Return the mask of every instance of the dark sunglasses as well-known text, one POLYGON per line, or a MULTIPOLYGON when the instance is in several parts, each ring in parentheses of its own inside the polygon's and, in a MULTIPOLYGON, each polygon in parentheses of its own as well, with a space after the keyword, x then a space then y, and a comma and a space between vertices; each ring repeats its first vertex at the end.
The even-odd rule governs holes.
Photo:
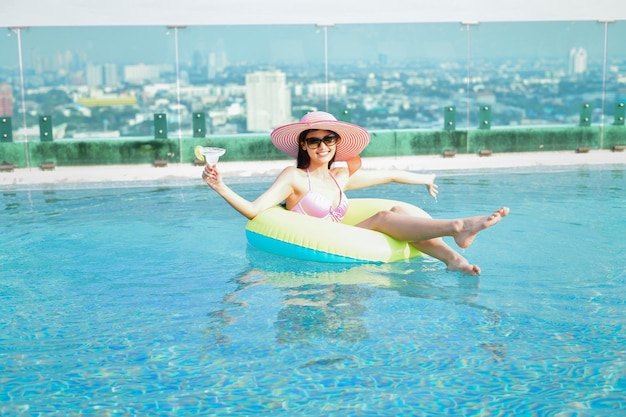
POLYGON ((310 138, 304 139, 309 149, 317 149, 322 142, 329 147, 335 145, 339 142, 339 136, 333 133, 321 138, 310 138))

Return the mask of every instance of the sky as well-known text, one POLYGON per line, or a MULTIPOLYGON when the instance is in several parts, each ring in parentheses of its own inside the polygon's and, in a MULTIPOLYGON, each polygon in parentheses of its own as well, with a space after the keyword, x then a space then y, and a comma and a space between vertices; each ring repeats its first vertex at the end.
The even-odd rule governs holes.
POLYGON ((622 0, 450 0, 320 0, 222 0, 110 0, 103 1, 85 0, 65 0, 61 2, 48 0, 1 0, 0 5, 0 27, 23 26, 81 26, 194 25, 292 24, 347 23, 451 22, 471 21, 490 22, 527 21, 564 21, 609 19, 626 21, 626 2, 622 0))
MULTIPOLYGON (((403 24, 346 24, 327 27, 329 61, 337 63, 377 60, 382 53, 392 61, 401 60, 416 61, 432 59, 439 60, 463 60, 467 57, 468 26, 457 23, 407 23, 403 24)), ((175 53, 174 31, 164 26, 105 26, 100 27, 36 27, 24 29, 20 31, 24 64, 28 67, 33 56, 49 57, 65 51, 84 51, 88 63, 144 64, 171 63, 175 53)), ((314 25, 230 25, 226 26, 190 26, 178 30, 179 54, 182 61, 190 61, 195 50, 206 56, 210 52, 226 52, 230 62, 303 64, 324 61, 324 29, 314 25)), ((471 55, 477 59, 493 57, 506 58, 566 57, 572 47, 584 47, 592 59, 601 59, 603 54, 605 25, 594 21, 576 22, 532 22, 482 23, 470 26, 471 55)), ((618 21, 607 26, 609 56, 626 58, 626 21, 618 21)), ((18 61, 17 35, 13 30, 7 29, 6 36, 0 36, 0 66, 14 66, 18 61)))

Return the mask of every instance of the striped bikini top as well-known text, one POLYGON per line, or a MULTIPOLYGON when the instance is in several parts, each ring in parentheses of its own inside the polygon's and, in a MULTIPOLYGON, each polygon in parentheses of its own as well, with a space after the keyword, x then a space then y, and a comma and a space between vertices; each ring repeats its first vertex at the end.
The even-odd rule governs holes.
POLYGON ((311 181, 309 171, 307 167, 307 174, 309 185, 309 190, 296 205, 291 208, 290 211, 306 215, 323 219, 327 219, 329 218, 336 222, 341 222, 347 211, 348 207, 348 199, 332 174, 331 177, 337 186, 340 192, 340 200, 338 206, 334 208, 328 198, 318 193, 314 192, 311 188, 311 181))

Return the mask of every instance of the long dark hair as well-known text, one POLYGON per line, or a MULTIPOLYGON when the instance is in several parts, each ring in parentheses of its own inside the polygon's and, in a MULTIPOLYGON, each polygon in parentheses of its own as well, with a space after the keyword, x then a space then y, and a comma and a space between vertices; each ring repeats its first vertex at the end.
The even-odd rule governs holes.
MULTIPOLYGON (((320 129, 309 129, 302 132, 301 133, 298 138, 298 147, 297 164, 297 168, 305 169, 309 167, 310 163, 310 158, 306 149, 303 149, 303 144, 306 148, 306 137, 309 132, 314 131, 320 129)), ((328 164, 328 168, 330 168, 334 162, 336 155, 336 151, 332 158, 328 164)), ((339 142, 337 140, 337 145, 339 142)))

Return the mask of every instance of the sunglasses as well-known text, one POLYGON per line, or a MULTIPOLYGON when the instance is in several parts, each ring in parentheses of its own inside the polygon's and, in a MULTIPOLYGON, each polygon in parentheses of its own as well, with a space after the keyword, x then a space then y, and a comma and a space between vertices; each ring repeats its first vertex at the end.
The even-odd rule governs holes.
POLYGON ((336 134, 332 133, 322 138, 310 138, 304 139, 309 149, 317 149, 322 142, 328 147, 334 146, 338 143, 340 138, 336 134))

